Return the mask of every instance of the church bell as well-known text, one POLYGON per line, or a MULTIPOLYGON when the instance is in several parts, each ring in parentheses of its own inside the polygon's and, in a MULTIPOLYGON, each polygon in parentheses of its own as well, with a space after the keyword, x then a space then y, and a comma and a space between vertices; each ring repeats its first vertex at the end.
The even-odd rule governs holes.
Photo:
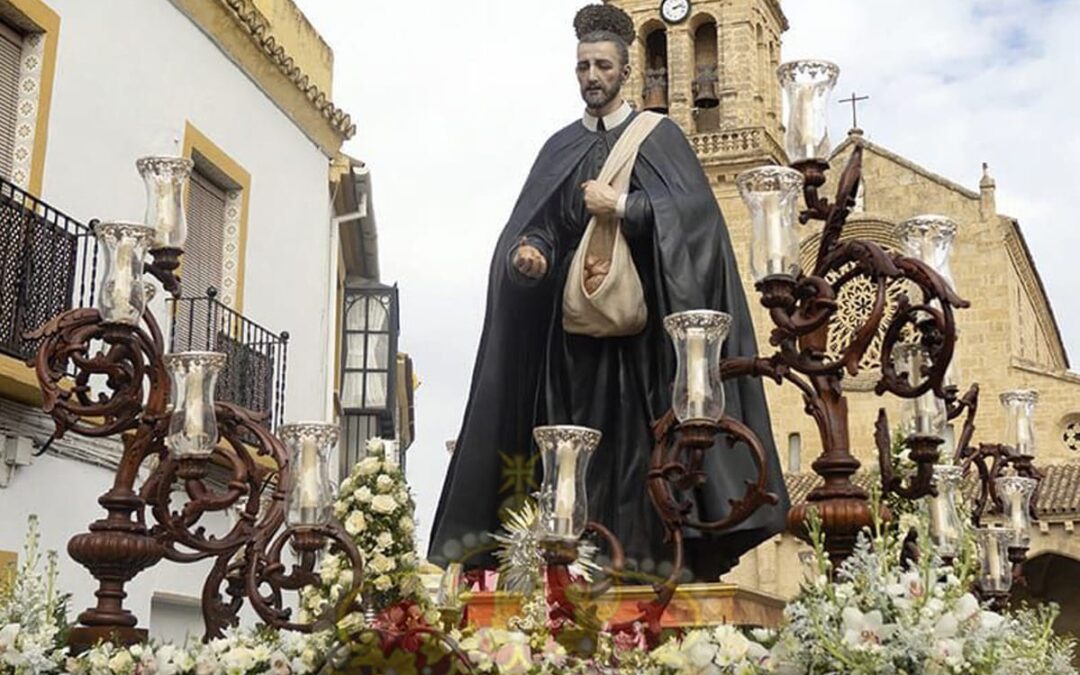
POLYGON ((668 95, 667 68, 659 68, 645 69, 645 84, 643 92, 643 106, 645 110, 666 114, 669 110, 668 95))
POLYGON ((716 66, 706 66, 699 67, 692 86, 695 107, 703 109, 715 108, 719 106, 718 85, 718 76, 716 66))

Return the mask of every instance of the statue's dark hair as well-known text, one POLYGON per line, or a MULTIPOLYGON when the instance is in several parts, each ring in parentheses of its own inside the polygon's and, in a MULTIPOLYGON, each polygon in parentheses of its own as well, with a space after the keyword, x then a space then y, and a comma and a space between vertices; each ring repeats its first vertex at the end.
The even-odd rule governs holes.
POLYGON ((610 5, 587 5, 578 12, 574 20, 575 31, 580 42, 588 43, 609 42, 616 45, 623 65, 629 64, 629 46, 636 38, 632 19, 624 10, 610 5))

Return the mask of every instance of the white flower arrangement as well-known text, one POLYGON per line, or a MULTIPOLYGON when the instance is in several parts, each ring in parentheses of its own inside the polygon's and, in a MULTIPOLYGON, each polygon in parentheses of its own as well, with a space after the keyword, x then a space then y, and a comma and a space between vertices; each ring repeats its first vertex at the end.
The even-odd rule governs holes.
POLYGON ((1051 625, 1057 609, 1049 607, 1003 614, 983 608, 971 591, 974 579, 974 561, 970 546, 953 565, 944 565, 933 548, 925 518, 918 519, 920 562, 906 568, 900 565, 901 536, 876 522, 873 531, 861 535, 853 555, 840 566, 835 579, 831 579, 819 523, 810 523, 815 549, 814 579, 804 585, 799 597, 785 608, 786 623, 775 636, 763 636, 759 642, 770 647, 769 654, 759 662, 760 672, 821 674, 830 673, 926 673, 930 675, 951 673, 1008 674, 1035 673, 1076 674, 1071 664, 1074 642, 1054 635, 1051 625))
MULTIPOLYGON (((521 675, 609 673, 615 675, 802 675, 859 674, 1072 675, 1073 640, 1056 636, 1051 628, 1053 608, 999 614, 982 606, 970 591, 975 573, 970 544, 953 566, 945 566, 935 554, 924 518, 912 518, 919 532, 920 563, 902 567, 898 529, 879 524, 861 536, 854 554, 832 575, 818 522, 810 522, 816 563, 798 598, 788 604, 780 629, 745 632, 732 626, 696 629, 671 637, 650 652, 645 647, 644 630, 616 635, 584 630, 552 634, 545 620, 542 594, 508 630, 485 628, 450 632, 476 672, 521 675)), ((63 644, 66 602, 55 590, 55 555, 49 554, 46 574, 41 574, 36 520, 31 519, 24 563, 0 597, 0 674, 155 675, 308 675, 326 671, 325 661, 344 654, 351 664, 367 664, 376 672, 419 670, 418 663, 444 665, 454 658, 436 639, 420 643, 418 652, 384 651, 358 612, 339 621, 338 631, 307 635, 271 630, 231 631, 222 639, 178 645, 143 644, 124 648, 105 643, 71 658, 63 644)), ((379 603, 375 608, 430 625, 438 619, 420 584, 412 538, 413 506, 399 469, 383 457, 381 445, 374 444, 343 485, 335 508, 365 556, 363 589, 379 603), (392 499, 397 508, 382 514, 374 505, 379 496, 392 499)), ((310 614, 339 599, 351 585, 353 571, 340 556, 327 555, 319 571, 323 585, 304 594, 303 608, 310 614)))
POLYGON ((40 569, 42 559, 37 517, 32 515, 29 519, 23 559, 12 580, 0 580, 0 673, 19 675, 37 673, 56 672, 65 661, 66 655, 63 639, 66 628, 66 612, 67 596, 59 594, 56 587, 57 569, 57 556, 55 551, 48 551, 45 572, 40 569))
MULTIPOLYGON (((413 501, 400 466, 387 459, 384 441, 376 438, 368 441, 365 458, 357 463, 349 476, 342 481, 334 507, 335 514, 358 547, 364 562, 361 596, 371 609, 380 610, 402 601, 413 601, 428 609, 430 601, 420 582, 417 556, 413 539, 415 529, 413 501)), ((314 616, 339 601, 352 584, 352 571, 340 554, 325 555, 319 572, 323 587, 306 591, 302 600, 303 618, 314 616)))
POLYGON ((228 631, 226 636, 206 643, 194 640, 183 646, 147 644, 122 648, 109 643, 104 643, 74 658, 67 658, 64 672, 76 675, 312 675, 320 671, 331 644, 330 633, 307 635, 285 631, 228 631))

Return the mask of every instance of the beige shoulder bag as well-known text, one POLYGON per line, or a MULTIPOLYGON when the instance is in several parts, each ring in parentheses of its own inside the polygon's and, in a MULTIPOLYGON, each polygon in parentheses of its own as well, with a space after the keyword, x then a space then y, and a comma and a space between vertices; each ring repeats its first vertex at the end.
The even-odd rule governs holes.
MULTIPOLYGON (((563 302, 563 328, 568 333, 599 337, 614 337, 635 335, 644 329, 648 315, 642 285, 617 217, 594 217, 590 221, 572 261, 564 289, 563 302), (590 293, 586 289, 586 260, 591 259, 610 263, 610 270, 597 288, 590 293)), ((640 146, 662 119, 662 114, 643 112, 636 116, 614 146, 596 180, 611 186, 621 195, 627 192, 640 146)))

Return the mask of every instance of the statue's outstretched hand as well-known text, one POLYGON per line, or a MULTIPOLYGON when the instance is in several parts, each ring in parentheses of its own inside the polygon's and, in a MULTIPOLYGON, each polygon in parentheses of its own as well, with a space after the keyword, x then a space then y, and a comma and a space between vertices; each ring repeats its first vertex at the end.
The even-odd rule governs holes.
POLYGON ((515 268, 523 275, 532 279, 539 279, 545 276, 548 268, 548 262, 541 252, 535 247, 528 244, 523 240, 516 250, 513 261, 515 268))

